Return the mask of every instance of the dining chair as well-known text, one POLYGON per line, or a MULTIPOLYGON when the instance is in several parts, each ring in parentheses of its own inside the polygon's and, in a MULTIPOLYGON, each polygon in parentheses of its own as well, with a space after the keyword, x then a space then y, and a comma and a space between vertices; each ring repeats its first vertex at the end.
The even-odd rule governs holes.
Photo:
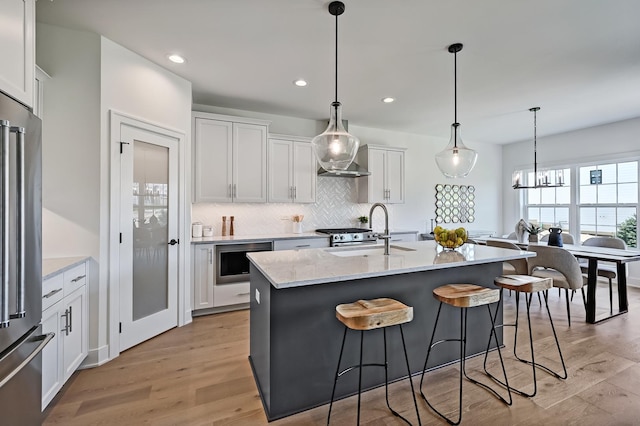
MULTIPOLYGON (((528 265, 526 259, 514 259, 503 262, 503 275, 528 275, 528 265)), ((502 248, 517 250, 522 250, 517 245, 509 241, 504 241, 487 239, 486 244, 488 246, 492 246, 502 248)), ((509 290, 509 295, 511 295, 511 290, 509 290)), ((540 298, 539 301, 541 303, 540 298)))
POLYGON ((564 249, 559 247, 540 245, 529 245, 528 251, 536 252, 536 256, 527 259, 528 265, 529 275, 544 278, 551 278, 553 281, 553 286, 561 289, 565 289, 566 303, 569 327, 571 324, 570 305, 569 290, 581 290, 586 313, 586 298, 584 292, 584 286, 587 280, 582 274, 578 260, 571 253, 564 249))
MULTIPOLYGON (((528 275, 528 265, 526 259, 514 259, 503 262, 503 275, 528 275)), ((487 246, 491 246, 503 248, 516 250, 520 251, 522 249, 515 244, 509 241, 493 240, 489 239, 485 242, 487 246)))
MULTIPOLYGON (((625 241, 619 238, 615 237, 596 236, 587 239, 582 244, 583 246, 602 247, 618 249, 628 249, 625 241)), ((609 287, 610 309, 611 314, 613 311, 613 302, 612 279, 617 278, 617 268, 615 264, 602 264, 602 262, 598 262, 597 275, 608 279, 609 287)), ((588 261, 584 259, 580 261, 581 270, 583 274, 588 274, 588 261)))
MULTIPOLYGON (((562 235, 563 244, 569 244, 573 245, 574 244, 574 240, 573 235, 572 235, 568 233, 564 233, 560 234, 562 235)), ((540 238, 540 242, 548 242, 549 236, 549 234, 547 234, 540 238)))

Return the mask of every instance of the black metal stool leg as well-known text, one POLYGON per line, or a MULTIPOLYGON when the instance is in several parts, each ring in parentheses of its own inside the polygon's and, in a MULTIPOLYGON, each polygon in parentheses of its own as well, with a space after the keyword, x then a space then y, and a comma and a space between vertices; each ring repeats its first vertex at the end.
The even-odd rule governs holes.
POLYGON ((503 358, 501 354, 500 345, 497 338, 497 334, 495 324, 495 320, 497 316, 502 298, 502 292, 500 292, 500 300, 496 305, 496 310, 495 314, 491 314, 490 305, 487 305, 488 312, 491 323, 492 324, 487 348, 485 352, 484 367, 485 374, 502 385, 506 387, 509 399, 508 401, 498 393, 495 389, 468 376, 465 369, 463 372, 466 379, 484 389, 492 393, 497 398, 507 405, 512 405, 511 389, 509 385, 503 358), (500 381, 489 373, 486 366, 487 359, 490 347, 490 343, 491 337, 494 337, 501 365, 503 371, 504 383, 500 381))
MULTIPOLYGON (((360 335, 360 345, 359 368, 359 375, 358 392, 357 415, 357 424, 360 425, 360 414, 361 398, 362 376, 362 369, 363 363, 362 365, 363 349, 363 341, 364 331, 361 330, 360 335)), ((386 372, 386 364, 385 366, 385 374, 386 372)))
POLYGON ((408 379, 410 383, 411 391, 413 399, 416 412, 417 419, 418 421, 418 425, 421 425, 421 421, 417 404, 414 387, 413 385, 411 371, 409 364, 408 356, 406 348, 405 340, 403 331, 402 324, 399 325, 400 330, 403 347, 408 375, 408 379))
POLYGON ((334 379, 333 387, 328 414, 327 421, 327 426, 329 426, 333 400, 335 396, 335 391, 340 369, 340 365, 343 353, 346 337, 347 332, 347 328, 345 325, 339 358, 337 365, 336 372, 334 379))
MULTIPOLYGON (((420 384, 420 394, 429 407, 442 418, 452 425, 456 425, 460 424, 462 411, 461 412, 462 400, 462 367, 460 373, 460 389, 459 416, 458 420, 454 422, 439 411, 429 402, 422 389, 427 364, 432 348, 441 343, 453 341, 460 341, 462 351, 464 349, 462 340, 464 327, 463 314, 461 311, 461 330, 460 339, 443 339, 433 343, 438 324, 442 306, 442 302, 440 302, 434 326, 423 369, 420 384)), ((461 353, 461 366, 464 366, 464 353, 461 353)))

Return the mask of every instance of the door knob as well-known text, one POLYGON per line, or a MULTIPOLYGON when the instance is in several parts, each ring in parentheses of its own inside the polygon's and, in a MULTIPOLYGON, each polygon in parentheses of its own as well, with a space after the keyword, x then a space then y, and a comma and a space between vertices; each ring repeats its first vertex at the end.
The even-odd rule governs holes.
POLYGON ((168 243, 168 244, 173 246, 174 245, 179 244, 179 240, 173 239, 171 239, 168 243))

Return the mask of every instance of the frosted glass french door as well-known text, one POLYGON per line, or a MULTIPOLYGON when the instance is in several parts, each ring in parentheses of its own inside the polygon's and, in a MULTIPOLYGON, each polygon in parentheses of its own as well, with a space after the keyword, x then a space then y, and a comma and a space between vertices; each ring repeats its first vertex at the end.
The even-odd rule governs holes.
POLYGON ((127 349, 178 325, 177 324, 178 188, 177 182, 178 164, 178 146, 175 138, 123 124, 121 128, 121 139, 123 146, 121 157, 121 215, 120 280, 120 351, 127 349))

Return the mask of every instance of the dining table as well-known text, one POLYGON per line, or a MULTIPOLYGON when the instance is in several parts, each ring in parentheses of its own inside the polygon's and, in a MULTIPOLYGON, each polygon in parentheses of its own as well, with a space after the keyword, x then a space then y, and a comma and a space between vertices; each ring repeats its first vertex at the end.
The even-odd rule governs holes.
MULTIPOLYGON (((632 262, 640 260, 640 250, 634 248, 622 249, 618 249, 603 247, 578 245, 572 244, 565 244, 561 247, 573 254, 576 258, 588 260, 587 287, 586 314, 586 322, 594 324, 610 319, 628 312, 627 277, 626 264, 632 262), (617 284, 618 304, 617 308, 605 313, 598 314, 596 307, 596 297, 598 261, 616 263, 617 284)), ((509 240, 498 238, 491 238, 495 240, 503 240, 512 242, 525 250, 531 245, 547 245, 547 243, 537 242, 526 242, 520 243, 513 240, 509 240)))

